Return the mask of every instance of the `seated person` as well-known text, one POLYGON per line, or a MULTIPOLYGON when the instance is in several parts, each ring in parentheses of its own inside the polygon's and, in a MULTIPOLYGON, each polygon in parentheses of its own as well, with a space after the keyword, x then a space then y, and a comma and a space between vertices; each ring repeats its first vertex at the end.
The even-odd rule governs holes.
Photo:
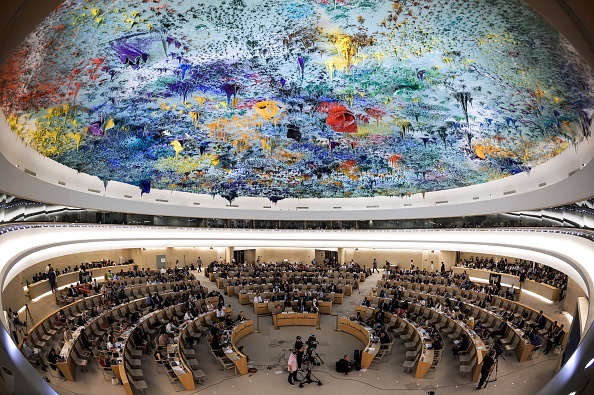
POLYGON ((161 347, 166 347, 169 341, 169 338, 165 330, 162 330, 160 335, 158 339, 158 346, 161 347))
POLYGON ((343 355, 345 356, 336 363, 336 368, 337 372, 346 374, 347 376, 349 372, 353 370, 353 365, 351 361, 350 360, 348 355, 343 355))
POLYGON ((43 371, 47 371, 47 366, 46 366, 38 353, 33 351, 26 342, 23 342, 22 347, 22 352, 29 362, 34 363, 38 366, 42 366, 41 367, 43 371))
POLYGON ((387 333, 382 329, 380 332, 379 336, 380 338, 380 344, 384 345, 385 344, 389 344, 391 341, 387 333))
POLYGON ((536 350, 542 346, 543 341, 538 331, 534 331, 533 333, 533 337, 530 343, 534 346, 534 350, 536 350))
POLYGON ((173 318, 171 318, 166 326, 166 332, 169 334, 174 334, 178 331, 178 327, 175 324, 173 318))
POLYGON ((239 315, 237 317, 236 321, 238 322, 242 322, 247 320, 247 318, 245 316, 244 311, 240 311, 239 315))
POLYGON ((98 361, 101 366, 105 368, 105 367, 109 367, 112 365, 117 364, 117 360, 114 358, 110 358, 110 356, 103 352, 99 353, 99 357, 98 361))
POLYGON ((154 353, 154 357, 157 362, 163 364, 167 370, 171 370, 171 366, 168 359, 167 358, 164 354, 162 350, 158 349, 156 349, 154 353))
POLYGON ((212 338, 210 344, 214 354, 219 357, 225 356, 224 355, 220 342, 221 338, 219 334, 216 334, 212 336, 212 338))
POLYGON ((434 350, 442 350, 443 348, 443 344, 441 336, 438 333, 437 336, 433 339, 432 344, 433 351, 434 350))
POLYGON ((356 317, 354 317, 354 321, 361 323, 363 323, 363 317, 362 317, 360 312, 357 312, 356 315, 356 317))
POLYGON ((458 344, 454 346, 453 350, 453 354, 457 356, 460 352, 464 352, 468 349, 469 345, 468 335, 464 333, 461 340, 458 344))
POLYGON ((61 378, 65 378, 61 370, 57 368, 58 356, 54 348, 51 348, 50 352, 47 354, 47 358, 48 364, 51 369, 55 371, 57 370, 59 373, 61 378))
POLYGON ((229 328, 233 326, 235 322, 232 319, 230 314, 226 314, 225 318, 224 323, 227 328, 229 328))

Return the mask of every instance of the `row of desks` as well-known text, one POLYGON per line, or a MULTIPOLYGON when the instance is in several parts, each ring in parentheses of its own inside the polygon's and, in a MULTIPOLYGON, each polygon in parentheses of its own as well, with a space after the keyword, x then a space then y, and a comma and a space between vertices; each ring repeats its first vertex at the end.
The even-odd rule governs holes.
MULTIPOLYGON (((257 303, 253 303, 254 312, 258 315, 263 315, 270 314, 274 312, 276 307, 280 306, 281 311, 284 310, 284 306, 283 302, 273 302, 267 301, 265 302, 257 303)), ((332 314, 332 302, 318 302, 318 309, 320 314, 332 314)), ((308 309, 311 307, 312 301, 305 302, 308 309)), ((296 309, 297 302, 293 301, 292 304, 292 308, 296 309)))
POLYGON ((491 274, 501 275, 501 282, 507 284, 512 284, 517 288, 521 288, 533 292, 545 298, 554 302, 559 301, 560 289, 554 286, 544 283, 540 283, 532 280, 526 279, 523 284, 520 285, 519 276, 479 269, 475 269, 463 267, 453 267, 452 269, 455 274, 461 274, 465 272, 470 276, 484 280, 489 281, 491 274))

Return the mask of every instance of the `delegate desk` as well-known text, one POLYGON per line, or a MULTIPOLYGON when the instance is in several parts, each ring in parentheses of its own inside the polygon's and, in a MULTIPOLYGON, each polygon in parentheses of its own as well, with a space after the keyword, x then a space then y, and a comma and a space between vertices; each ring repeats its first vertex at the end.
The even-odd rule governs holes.
POLYGON ((286 313, 284 312, 279 314, 273 314, 273 322, 275 329, 277 329, 282 326, 317 326, 319 321, 319 313, 291 313, 293 312, 286 313))
POLYGON ((404 322, 406 326, 405 334, 411 333, 411 337, 410 341, 416 344, 420 343, 420 347, 416 347, 417 353, 416 357, 418 361, 415 373, 415 378, 420 379, 424 378, 424 377, 433 363, 434 355, 434 351, 432 348, 428 348, 428 345, 431 344, 429 336, 423 328, 419 328, 417 324, 406 319, 397 318, 397 322, 404 322))
POLYGON ((354 321, 349 320, 347 317, 341 317, 340 322, 340 331, 344 332, 356 337, 366 346, 361 356, 361 368, 366 369, 370 366, 373 360, 379 351, 380 347, 379 343, 374 345, 371 341, 371 328, 367 329, 367 328, 354 321))
POLYGON ((269 305, 269 301, 265 301, 260 303, 255 303, 254 301, 253 305, 254 313, 258 315, 270 314, 269 305))
POLYGON ((249 319, 245 321, 238 324, 233 328, 230 338, 232 349, 228 350, 225 350, 225 354, 230 360, 234 362, 240 374, 244 375, 248 373, 247 356, 246 356, 237 350, 236 345, 242 338, 254 332, 253 320, 249 319))

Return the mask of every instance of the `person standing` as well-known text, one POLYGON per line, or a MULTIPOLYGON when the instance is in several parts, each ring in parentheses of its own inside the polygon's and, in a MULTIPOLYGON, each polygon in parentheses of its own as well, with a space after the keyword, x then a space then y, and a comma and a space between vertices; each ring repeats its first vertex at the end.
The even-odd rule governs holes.
POLYGON ((52 294, 56 292, 56 275, 54 271, 53 270, 49 270, 49 271, 47 274, 52 294))
POLYGON ((372 274, 375 270, 376 271, 379 273, 379 270, 377 268, 377 261, 375 257, 373 260, 373 265, 372 274))
POLYGON ((477 389, 481 389, 483 385, 486 381, 489 375, 493 369, 495 363, 494 356, 495 352, 492 348, 492 350, 490 350, 488 355, 484 357, 481 371, 481 375, 479 383, 477 387, 477 389))
POLYGON ((430 266, 430 273, 433 273, 435 269, 434 268, 434 263, 435 262, 431 261, 430 266))
POLYGON ((15 312, 14 314, 10 308, 8 313, 9 319, 9 329, 10 333, 13 337, 15 344, 18 344, 18 339, 16 326, 15 319, 16 317, 15 312))
POLYGON ((298 363, 297 360, 297 349, 293 349, 292 352, 289 357, 288 362, 288 370, 289 372, 288 381, 290 385, 294 385, 293 381, 298 379, 297 378, 298 363))
POLYGON ((200 255, 197 260, 198 272, 201 272, 202 262, 200 255))
POLYGON ((525 281, 526 277, 526 271, 524 270, 521 271, 519 278, 520 287, 521 289, 525 281))
POLYGON ((441 264, 441 273, 445 273, 445 265, 443 261, 441 264))
POLYGON ((295 342, 294 347, 297 351, 297 359, 298 369, 301 369, 303 357, 305 349, 305 346, 300 336, 297 336, 295 342))

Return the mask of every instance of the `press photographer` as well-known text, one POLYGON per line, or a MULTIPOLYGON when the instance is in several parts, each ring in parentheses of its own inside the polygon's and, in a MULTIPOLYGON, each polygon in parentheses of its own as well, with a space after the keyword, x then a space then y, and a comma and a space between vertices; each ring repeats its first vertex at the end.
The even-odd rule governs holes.
POLYGON ((349 372, 354 370, 354 364, 350 359, 348 355, 344 355, 344 357, 337 362, 336 365, 336 371, 340 373, 345 373, 343 374, 348 375, 349 372))

